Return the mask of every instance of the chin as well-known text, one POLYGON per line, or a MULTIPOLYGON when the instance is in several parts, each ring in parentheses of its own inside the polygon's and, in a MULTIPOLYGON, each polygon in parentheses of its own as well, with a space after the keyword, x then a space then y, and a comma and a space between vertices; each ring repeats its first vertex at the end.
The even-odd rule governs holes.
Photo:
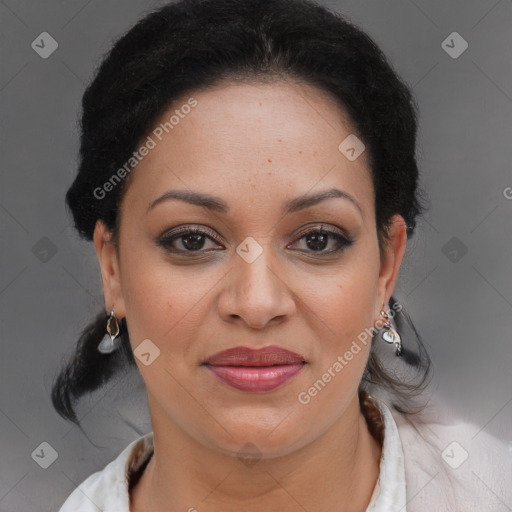
MULTIPOLYGON (((231 420, 226 418, 218 421, 225 429, 219 428, 215 431, 221 435, 215 439, 211 438, 212 430, 207 431, 210 435, 210 441, 218 449, 235 456, 241 449, 249 452, 253 451, 265 458, 271 458, 285 455, 295 450, 301 442, 303 435, 299 424, 285 420, 287 413, 273 414, 271 418, 266 417, 266 421, 262 421, 262 411, 255 414, 246 416, 241 421, 239 415, 231 420)), ((295 415, 291 414, 290 419, 295 415)))

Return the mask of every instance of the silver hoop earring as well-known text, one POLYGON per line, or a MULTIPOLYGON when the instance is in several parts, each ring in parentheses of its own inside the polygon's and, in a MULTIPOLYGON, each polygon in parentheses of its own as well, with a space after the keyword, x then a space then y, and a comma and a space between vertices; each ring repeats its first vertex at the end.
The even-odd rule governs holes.
POLYGON ((381 315, 385 318, 384 329, 385 329, 381 335, 382 339, 386 342, 390 344, 394 344, 396 348, 396 355, 400 356, 402 351, 402 347, 401 338, 398 332, 392 327, 388 313, 384 311, 381 311, 381 315))
POLYGON ((106 328, 107 332, 99 344, 97 350, 101 353, 106 354, 110 353, 114 351, 120 346, 121 340, 119 336, 120 331, 117 319, 115 315, 113 309, 107 321, 106 328))

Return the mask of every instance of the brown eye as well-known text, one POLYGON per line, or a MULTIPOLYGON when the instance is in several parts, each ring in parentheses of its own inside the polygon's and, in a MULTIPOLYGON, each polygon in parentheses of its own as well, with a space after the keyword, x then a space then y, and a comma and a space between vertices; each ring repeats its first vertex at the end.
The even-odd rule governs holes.
POLYGON ((202 252, 208 252, 212 250, 219 250, 218 244, 220 244, 218 237, 211 232, 197 228, 193 228, 187 227, 187 228, 176 230, 166 234, 158 239, 158 245, 162 246, 168 251, 173 253, 202 252), (216 242, 217 248, 204 249, 208 241, 216 242))
POLYGON ((322 227, 310 230, 300 236, 295 243, 302 240, 305 240, 305 249, 298 249, 304 252, 311 252, 318 253, 321 255, 327 255, 335 253, 344 249, 353 244, 353 240, 333 230, 327 230, 322 227), (333 245, 334 243, 334 248, 326 251, 325 249, 333 245))
MULTIPOLYGON (((172 230, 159 238, 157 243, 167 251, 171 253, 186 255, 195 253, 199 254, 224 249, 220 238, 212 231, 201 228, 185 226, 179 229, 172 230), (208 247, 209 243, 214 245, 208 247)), ((300 252, 317 254, 320 256, 325 256, 339 252, 352 245, 354 241, 350 238, 336 231, 330 229, 326 229, 322 226, 319 228, 311 229, 303 233, 294 243, 295 244, 304 240, 303 247, 298 249, 300 252)))

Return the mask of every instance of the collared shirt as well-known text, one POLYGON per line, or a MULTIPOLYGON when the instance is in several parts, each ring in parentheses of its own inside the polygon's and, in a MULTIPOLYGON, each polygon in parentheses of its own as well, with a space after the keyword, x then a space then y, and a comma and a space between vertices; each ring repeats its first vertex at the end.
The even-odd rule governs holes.
MULTIPOLYGON (((384 426, 384 433, 378 479, 366 512, 474 512, 498 512, 512 510, 512 453, 510 446, 487 434, 478 426, 466 423, 451 424, 413 420, 393 411, 382 401, 376 400, 384 426)), ((101 470, 91 475, 76 488, 61 507, 59 512, 130 512, 130 484, 142 471, 153 454, 153 433, 151 432, 132 442, 111 462, 101 470)))
MULTIPOLYGON (((73 491, 61 508, 58 512, 96 512, 100 510, 104 512, 129 512, 129 493, 130 479, 146 465, 153 453, 153 433, 151 432, 132 442, 111 462, 102 470, 91 475, 73 491)), ((406 500, 404 461, 401 442, 396 424, 387 406, 379 401, 384 427, 384 437, 381 456, 379 477, 366 512, 407 512, 404 507, 406 500)))

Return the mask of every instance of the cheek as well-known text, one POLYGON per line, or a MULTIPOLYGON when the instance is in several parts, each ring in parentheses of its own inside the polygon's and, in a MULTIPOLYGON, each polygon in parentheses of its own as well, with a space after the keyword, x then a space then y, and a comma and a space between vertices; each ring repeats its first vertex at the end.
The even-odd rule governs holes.
POLYGON ((348 267, 330 280, 326 281, 323 291, 310 295, 308 304, 313 310, 316 326, 314 330, 319 333, 317 357, 311 368, 311 375, 298 398, 309 418, 323 415, 326 423, 334 422, 345 409, 359 386, 368 358, 372 340, 373 312, 376 290, 377 269, 363 263, 359 266, 348 267))
POLYGON ((313 279, 306 281, 304 294, 307 298, 307 308, 312 310, 311 318, 315 319, 313 329, 317 334, 318 342, 315 363, 311 368, 311 375, 307 384, 308 388, 303 389, 305 400, 312 399, 308 407, 310 413, 314 411, 324 414, 327 403, 333 420, 343 410, 359 385, 367 362, 371 346, 374 307, 376 298, 379 269, 378 257, 364 256, 362 250, 354 254, 331 276, 320 281, 313 279))
POLYGON ((209 294, 215 289, 215 284, 219 279, 216 273, 206 270, 201 271, 197 266, 192 274, 191 267, 183 266, 173 266, 154 250, 127 254, 122 263, 122 288, 126 309, 127 321, 129 325, 131 342, 134 348, 141 340, 148 338, 167 351, 178 351, 186 348, 186 341, 199 327, 204 316, 204 308, 207 307, 209 294))
POLYGON ((315 279, 306 280, 303 294, 308 308, 313 311, 325 340, 332 340, 338 348, 348 345, 364 330, 373 325, 374 308, 378 287, 378 263, 355 256, 353 264, 348 264, 336 270, 335 274, 321 280, 315 279))

